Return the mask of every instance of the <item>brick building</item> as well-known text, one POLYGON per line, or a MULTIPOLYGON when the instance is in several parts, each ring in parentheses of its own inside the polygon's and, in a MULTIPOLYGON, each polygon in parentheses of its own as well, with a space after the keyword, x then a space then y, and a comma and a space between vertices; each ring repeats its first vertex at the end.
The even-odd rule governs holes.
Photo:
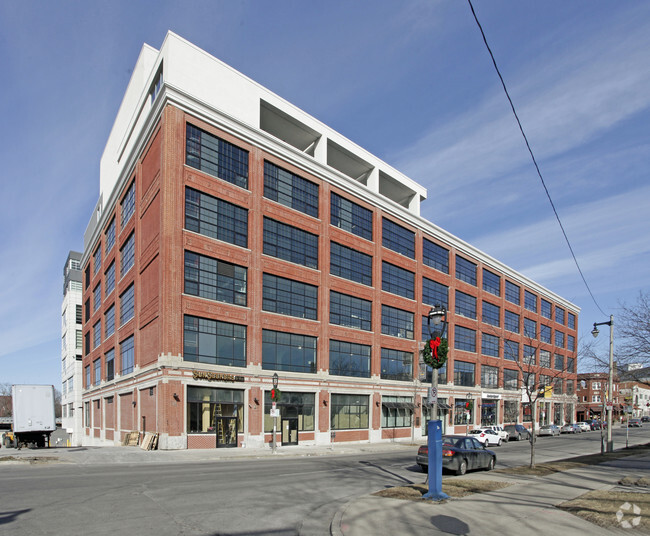
MULTIPOLYGON (((607 372, 599 373, 582 373, 577 376, 578 381, 576 394, 578 398, 577 411, 577 421, 586 421, 592 419, 606 420, 606 410, 605 405, 607 401, 608 385, 608 380, 609 376, 607 372)), ((623 400, 620 394, 618 374, 613 376, 613 396, 612 417, 615 422, 620 419, 623 412, 623 400)))
POLYGON ((117 443, 131 430, 158 432, 160 448, 262 447, 270 442, 273 425, 270 394, 274 374, 278 374, 278 440, 285 444, 326 444, 332 441, 386 441, 398 438, 422 438, 428 411, 426 388, 429 376, 418 355, 428 336, 427 314, 436 303, 448 308, 449 362, 441 371, 438 403, 446 431, 482 423, 526 422, 521 362, 532 359, 536 381, 555 386, 549 408, 562 420, 575 413, 577 307, 421 217, 419 204, 427 198, 423 187, 299 109, 171 32, 159 51, 144 45, 101 159, 99 199, 85 234, 82 264, 84 294, 83 413, 86 444, 117 443))

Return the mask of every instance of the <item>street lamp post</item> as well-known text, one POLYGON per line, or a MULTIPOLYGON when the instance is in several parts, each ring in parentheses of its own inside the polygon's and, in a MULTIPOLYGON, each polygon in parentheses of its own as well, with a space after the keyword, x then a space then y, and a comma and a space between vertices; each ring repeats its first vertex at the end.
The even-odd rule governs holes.
POLYGON ((613 327, 614 323, 613 316, 611 314, 609 322, 593 323, 594 328, 591 332, 595 339, 599 333, 597 326, 602 325, 610 325, 609 355, 609 368, 608 381, 607 406, 607 452, 613 452, 612 426, 613 398, 613 327))
MULTIPOLYGON (((438 369, 435 365, 440 366, 440 362, 432 361, 432 384, 429 399, 431 406, 431 418, 427 424, 428 464, 428 473, 429 491, 423 495, 423 498, 439 501, 449 498, 442 490, 442 429, 441 422, 438 418, 437 392, 438 384, 438 369)), ((445 331, 447 323, 445 306, 436 305, 430 311, 427 317, 430 340, 427 344, 431 344, 431 350, 437 352, 438 346, 445 331)), ((435 352, 435 356, 440 355, 435 352)))
MULTIPOLYGON (((466 420, 466 435, 469 436, 469 424, 471 412, 471 407, 469 406, 467 407, 466 420)), ((471 400, 472 393, 468 392, 466 395, 466 398, 468 401, 471 400)))
MULTIPOLYGON (((272 403, 272 408, 274 416, 273 417, 273 424, 272 447, 272 451, 275 455, 277 447, 276 439, 277 427, 277 419, 276 412, 277 408, 275 400, 272 403)), ((272 379, 272 385, 274 390, 278 388, 278 382, 279 378, 277 373, 274 373, 272 379)))

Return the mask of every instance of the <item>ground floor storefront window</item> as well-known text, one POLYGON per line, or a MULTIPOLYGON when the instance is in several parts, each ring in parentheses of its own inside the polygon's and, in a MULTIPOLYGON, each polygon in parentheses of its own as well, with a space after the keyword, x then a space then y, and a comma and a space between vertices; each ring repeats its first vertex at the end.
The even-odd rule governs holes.
POLYGON ((466 425, 474 422, 474 404, 473 400, 468 398, 469 399, 456 399, 454 405, 454 425, 466 425))
POLYGON ((490 426, 498 424, 498 410, 499 400, 491 399, 482 399, 481 404, 481 426, 490 426))
POLYGON ((382 428, 410 427, 412 424, 412 416, 414 408, 413 399, 409 397, 387 396, 382 396, 382 428))
MULTIPOLYGON (((297 424, 297 431, 313 431, 315 424, 314 414, 315 412, 315 393, 286 392, 282 391, 280 400, 276 403, 276 407, 280 412, 280 420, 295 420, 297 424)), ((270 434, 273 430, 273 419, 270 415, 272 404, 270 391, 265 391, 264 396, 264 431, 270 434)))
POLYGON ((563 415, 563 411, 562 404, 560 404, 556 403, 555 405, 554 403, 554 423, 558 425, 560 425, 564 424, 563 415))
POLYGON ((216 438, 215 446, 236 446, 238 433, 243 432, 244 406, 244 391, 204 387, 187 386, 187 433, 192 434, 215 434, 216 438))
POLYGON ((524 403, 523 406, 523 422, 531 422, 532 420, 532 407, 531 403, 524 403))
POLYGON ((367 429, 369 426, 369 396, 365 395, 343 394, 331 394, 331 430, 367 429))
POLYGON ((564 405, 565 414, 564 417, 565 418, 565 422, 570 423, 571 423, 575 422, 574 415, 574 405, 572 404, 568 404, 568 403, 564 405))
MULTIPOLYGON (((441 422, 443 435, 447 432, 447 428, 449 412, 451 408, 447 402, 447 398, 438 398, 438 418, 441 422)), ((425 402, 422 407, 422 433, 425 437, 428 434, 427 429, 428 423, 432 418, 432 406, 425 402)))
POLYGON ((516 400, 504 400, 504 423, 511 423, 515 424, 519 422, 519 402, 516 400))

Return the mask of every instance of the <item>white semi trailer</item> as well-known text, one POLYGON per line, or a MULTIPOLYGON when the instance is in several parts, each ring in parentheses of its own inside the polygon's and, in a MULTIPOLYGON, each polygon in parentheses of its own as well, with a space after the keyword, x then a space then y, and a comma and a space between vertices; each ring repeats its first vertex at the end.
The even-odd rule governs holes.
POLYGON ((13 437, 12 446, 19 448, 25 446, 32 447, 42 447, 49 446, 50 434, 56 430, 54 385, 12 385, 13 422, 12 427, 13 437))

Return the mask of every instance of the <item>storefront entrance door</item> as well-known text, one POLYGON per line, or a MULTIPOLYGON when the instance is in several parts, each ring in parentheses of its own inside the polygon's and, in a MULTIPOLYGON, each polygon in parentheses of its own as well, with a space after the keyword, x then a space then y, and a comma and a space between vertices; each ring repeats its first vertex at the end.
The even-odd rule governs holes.
POLYGON ((227 417, 215 416, 216 442, 216 447, 218 448, 237 447, 237 440, 238 428, 237 417, 227 417))
POLYGON ((282 445, 298 445, 298 418, 282 418, 282 445))

